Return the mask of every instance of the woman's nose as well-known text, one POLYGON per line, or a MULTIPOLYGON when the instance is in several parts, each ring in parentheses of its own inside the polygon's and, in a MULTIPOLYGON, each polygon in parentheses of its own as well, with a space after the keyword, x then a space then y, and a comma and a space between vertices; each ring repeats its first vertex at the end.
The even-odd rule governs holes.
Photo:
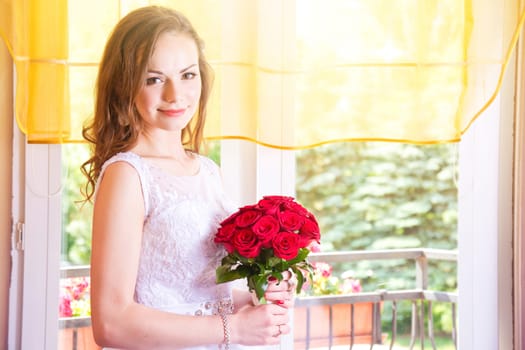
POLYGON ((171 80, 168 80, 165 85, 164 92, 164 100, 170 103, 174 103, 178 102, 179 96, 179 88, 176 82, 171 80))

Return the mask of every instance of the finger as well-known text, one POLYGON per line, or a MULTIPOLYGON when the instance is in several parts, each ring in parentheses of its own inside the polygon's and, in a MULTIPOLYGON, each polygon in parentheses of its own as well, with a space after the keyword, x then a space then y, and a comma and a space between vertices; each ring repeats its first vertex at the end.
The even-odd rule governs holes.
MULTIPOLYGON (((270 313, 279 317, 283 317, 286 319, 288 316, 288 305, 290 305, 289 301, 280 300, 278 301, 273 301, 269 304, 271 308, 270 312, 272 312, 270 313)), ((275 322, 278 323, 286 323, 284 322, 275 322)), ((279 319, 279 321, 283 321, 283 319, 279 319)))
POLYGON ((283 280, 288 280, 292 278, 293 278, 294 274, 289 270, 285 270, 287 271, 282 272, 283 280))
POLYGON ((290 286, 286 285, 285 288, 275 289, 268 289, 265 294, 265 296, 275 299, 279 298, 283 299, 289 299, 294 297, 295 295, 296 288, 294 286, 290 286))
POLYGON ((291 327, 287 324, 280 324, 276 326, 276 332, 274 333, 274 337, 278 337, 282 335, 289 334, 291 330, 291 327))
POLYGON ((288 291, 282 291, 278 292, 271 292, 265 293, 265 299, 272 302, 280 300, 284 300, 284 301, 293 299, 294 295, 292 292, 288 291))
POLYGON ((298 282, 298 280, 296 274, 292 274, 292 275, 288 281, 288 283, 294 286, 296 286, 298 282))
POLYGON ((266 293, 265 295, 265 299, 269 302, 279 305, 282 305, 294 299, 294 294, 291 292, 286 291, 284 292, 276 292, 266 293))
POLYGON ((272 336, 276 337, 279 337, 281 335, 281 331, 280 327, 282 326, 278 325, 276 327, 276 331, 272 334, 275 334, 272 336))
POLYGON ((293 307, 294 305, 294 301, 292 300, 279 300, 274 303, 281 307, 287 309, 289 309, 293 307))
POLYGON ((281 307, 285 309, 289 309, 289 308, 293 307, 294 303, 293 300, 274 300, 276 301, 271 301, 271 303, 281 307))
POLYGON ((273 276, 269 276, 268 279, 267 278, 269 284, 273 284, 272 283, 276 284, 280 284, 280 282, 285 281, 287 281, 294 278, 295 276, 295 274, 289 270, 287 270, 282 272, 281 273, 281 278, 280 280, 277 278, 273 276))
POLYGON ((297 284, 297 281, 291 280, 290 279, 287 283, 288 285, 288 289, 286 290, 290 291, 294 291, 297 284))
POLYGON ((294 278, 281 282, 282 287, 284 290, 291 291, 295 290, 295 289, 297 285, 297 279, 295 278, 294 278))
POLYGON ((291 329, 292 328, 288 325, 290 324, 281 324, 279 327, 280 333, 281 335, 288 334, 290 333, 291 329))
POLYGON ((289 288, 289 284, 286 282, 269 282, 269 283, 266 289, 266 292, 276 292, 285 291, 289 288))

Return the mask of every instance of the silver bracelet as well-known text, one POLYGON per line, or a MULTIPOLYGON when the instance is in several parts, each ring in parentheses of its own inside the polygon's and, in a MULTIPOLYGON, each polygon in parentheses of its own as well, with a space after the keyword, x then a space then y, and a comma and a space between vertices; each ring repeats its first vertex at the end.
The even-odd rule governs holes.
POLYGON ((230 348, 230 329, 228 321, 227 313, 223 312, 222 312, 218 315, 220 315, 222 321, 223 327, 224 339, 222 344, 219 344, 219 350, 223 349, 223 344, 224 346, 224 350, 229 350, 230 348))

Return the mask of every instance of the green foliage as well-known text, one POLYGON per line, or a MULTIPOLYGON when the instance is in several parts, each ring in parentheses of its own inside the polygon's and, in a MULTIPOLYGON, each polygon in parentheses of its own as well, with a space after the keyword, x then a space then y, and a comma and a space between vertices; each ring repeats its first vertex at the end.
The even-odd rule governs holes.
POLYGON ((80 190, 84 185, 86 180, 84 176, 80 171, 80 166, 89 156, 89 150, 87 145, 81 144, 68 144, 62 146, 63 168, 63 178, 62 183, 64 184, 62 206, 63 219, 62 236, 62 261, 67 264, 77 265, 88 264, 91 256, 91 226, 92 204, 82 202, 83 198, 81 194, 80 190))
POLYGON ((304 280, 302 277, 302 271, 311 271, 311 266, 306 260, 309 250, 305 248, 300 248, 296 257, 290 260, 286 260, 275 256, 272 249, 262 249, 260 254, 254 258, 247 258, 241 255, 237 252, 230 253, 223 258, 220 265, 216 271, 216 282, 219 283, 229 282, 238 279, 247 278, 247 283, 250 290, 255 292, 260 301, 264 301, 264 294, 267 284, 268 278, 272 276, 276 278, 281 282, 284 278, 282 273, 290 269, 293 270, 298 277, 297 292, 300 293, 304 280))
POLYGON ((215 162, 215 163, 220 165, 220 151, 221 153, 220 141, 207 141, 205 147, 204 153, 215 162))
MULTIPOLYGON (((457 155, 456 145, 419 145, 377 142, 373 143, 348 143, 334 144, 297 152, 296 198, 306 207, 310 208, 319 221, 323 251, 410 248, 424 248, 457 249, 457 206, 456 167, 457 155)), ((374 271, 363 281, 363 290, 414 288, 415 273, 412 261, 395 260, 341 264, 333 269, 361 271, 374 271)), ((431 289, 450 291, 456 290, 456 264, 448 262, 429 262, 431 289)), ((404 323, 410 322, 409 307, 400 313, 404 323)), ((438 315, 438 323, 444 329, 449 329, 448 321, 438 315)), ((438 314, 443 311, 436 309, 438 314)))

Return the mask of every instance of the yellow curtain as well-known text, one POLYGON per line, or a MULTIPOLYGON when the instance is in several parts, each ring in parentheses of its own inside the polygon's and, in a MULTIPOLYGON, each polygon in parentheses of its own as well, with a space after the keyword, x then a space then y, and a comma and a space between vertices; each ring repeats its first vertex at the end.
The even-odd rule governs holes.
POLYGON ((16 120, 29 141, 46 143, 81 142, 81 126, 85 119, 91 117, 97 63, 110 30, 120 18, 134 8, 150 4, 160 4, 176 8, 188 16, 206 42, 207 55, 215 70, 216 78, 205 136, 211 139, 240 138, 279 148, 301 148, 335 141, 378 140, 426 143, 457 141, 497 94, 502 77, 524 21, 519 0, 176 0, 153 1, 132 0, 0 0, 0 32, 13 57, 16 70, 16 120))

